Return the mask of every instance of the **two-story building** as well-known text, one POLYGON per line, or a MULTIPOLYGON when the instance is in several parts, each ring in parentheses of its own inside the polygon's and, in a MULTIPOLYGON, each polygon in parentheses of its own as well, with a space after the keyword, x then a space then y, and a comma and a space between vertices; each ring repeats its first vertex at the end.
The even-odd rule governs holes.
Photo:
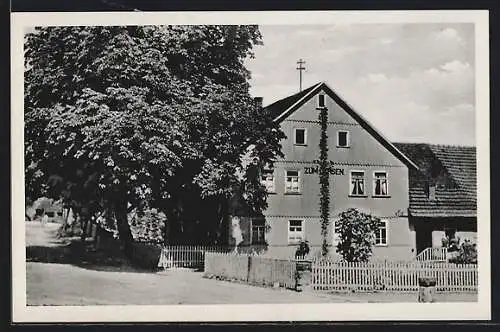
MULTIPOLYGON (((268 254, 280 257, 290 257, 294 255, 298 243, 302 240, 308 240, 312 252, 319 252, 322 242, 319 209, 320 188, 318 159, 320 154, 319 144, 321 131, 319 117, 320 110, 326 108, 328 113, 327 135, 328 139, 328 156, 330 163, 330 226, 328 239, 331 255, 336 255, 335 246, 338 240, 334 227, 337 216, 349 208, 355 208, 381 218, 382 223, 375 235, 374 259, 404 260, 413 259, 422 245, 432 246, 432 240, 417 236, 415 224, 420 231, 422 223, 419 216, 412 217, 410 207, 410 179, 421 178, 422 172, 413 160, 418 157, 418 153, 411 158, 400 149, 409 150, 407 145, 394 145, 343 100, 326 83, 318 83, 300 92, 275 102, 264 108, 265 112, 271 112, 287 137, 281 142, 284 158, 277 160, 271 169, 262 171, 262 182, 266 185, 269 195, 264 219, 252 218, 236 212, 231 227, 229 243, 233 245, 248 246, 266 244, 268 254)), ((412 181, 411 191, 415 193, 417 181, 412 181)))

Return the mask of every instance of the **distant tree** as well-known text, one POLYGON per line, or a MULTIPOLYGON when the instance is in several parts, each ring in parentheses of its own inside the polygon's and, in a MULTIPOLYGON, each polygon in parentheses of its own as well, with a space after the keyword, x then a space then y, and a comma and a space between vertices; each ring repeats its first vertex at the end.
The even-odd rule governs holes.
MULTIPOLYGON (((25 38, 25 138, 26 184, 28 197, 61 197, 85 222, 100 211, 114 216, 127 256, 131 256, 133 238, 126 215, 134 209, 157 208, 165 212, 167 219, 164 239, 170 239, 189 232, 214 241, 219 236, 227 199, 232 187, 239 182, 235 171, 243 167, 240 158, 251 141, 254 145, 252 155, 264 161, 274 159, 280 152, 279 141, 284 135, 266 114, 253 101, 248 92, 250 74, 243 64, 245 58, 252 55, 252 46, 262 43, 257 26, 126 26, 104 27, 39 27, 25 38)), ((251 205, 257 212, 266 206, 260 195, 246 195, 260 203, 251 205)))
POLYGON ((322 256, 326 257, 328 254, 328 233, 329 221, 330 201, 329 178, 328 148, 328 138, 327 134, 328 118, 328 111, 326 107, 320 109, 319 119, 321 128, 321 133, 319 145, 320 150, 319 167, 320 189, 320 210, 321 226, 322 248, 322 256))
POLYGON ((340 213, 339 217, 336 221, 336 229, 338 230, 340 239, 336 249, 341 255, 344 260, 350 262, 364 262, 369 260, 372 255, 372 248, 374 244, 374 233, 378 230, 380 223, 380 219, 369 214, 361 212, 354 208, 350 208, 344 212, 340 213))

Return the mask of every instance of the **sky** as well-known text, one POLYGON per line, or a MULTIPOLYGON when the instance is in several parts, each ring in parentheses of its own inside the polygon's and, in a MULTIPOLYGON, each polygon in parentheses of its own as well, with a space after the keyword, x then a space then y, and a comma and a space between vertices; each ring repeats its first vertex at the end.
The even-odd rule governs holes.
POLYGON ((410 24, 305 25, 278 25, 260 26, 264 45, 254 48, 255 58, 247 60, 246 64, 252 73, 250 94, 263 97, 264 106, 299 91, 299 74, 296 68, 298 59, 304 59, 306 69, 303 73, 303 89, 323 80, 360 114, 391 141, 475 146, 474 24, 445 24, 415 23, 410 24))

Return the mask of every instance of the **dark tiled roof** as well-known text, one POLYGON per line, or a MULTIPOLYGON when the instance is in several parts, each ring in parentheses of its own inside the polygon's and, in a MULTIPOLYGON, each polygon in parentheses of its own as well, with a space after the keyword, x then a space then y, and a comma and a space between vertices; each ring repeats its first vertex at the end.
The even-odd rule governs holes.
POLYGON ((410 200, 410 214, 414 216, 427 217, 443 217, 476 216, 477 204, 476 187, 476 148, 472 147, 441 145, 404 143, 393 143, 399 150, 405 154, 418 165, 420 172, 410 170, 409 188, 410 200), (436 184, 435 200, 428 199, 428 184, 436 184))
POLYGON ((277 117, 286 110, 306 95, 315 88, 322 83, 318 83, 302 91, 287 97, 279 100, 265 107, 265 111, 272 113, 275 118, 277 117))

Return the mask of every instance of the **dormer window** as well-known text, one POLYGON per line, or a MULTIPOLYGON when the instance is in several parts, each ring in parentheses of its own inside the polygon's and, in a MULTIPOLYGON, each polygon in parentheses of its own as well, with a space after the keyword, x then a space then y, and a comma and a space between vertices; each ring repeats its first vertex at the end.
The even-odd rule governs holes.
POLYGON ((428 187, 428 199, 432 201, 436 200, 436 185, 434 184, 429 184, 428 187))
POLYGON ((326 107, 325 104, 325 95, 323 94, 319 94, 318 97, 318 108, 322 108, 326 107))
POLYGON ((297 145, 306 145, 307 139, 307 134, 306 129, 302 128, 295 128, 294 133, 294 144, 297 145))
POLYGON ((342 147, 344 148, 349 147, 349 132, 344 130, 342 130, 337 132, 337 147, 342 147))

